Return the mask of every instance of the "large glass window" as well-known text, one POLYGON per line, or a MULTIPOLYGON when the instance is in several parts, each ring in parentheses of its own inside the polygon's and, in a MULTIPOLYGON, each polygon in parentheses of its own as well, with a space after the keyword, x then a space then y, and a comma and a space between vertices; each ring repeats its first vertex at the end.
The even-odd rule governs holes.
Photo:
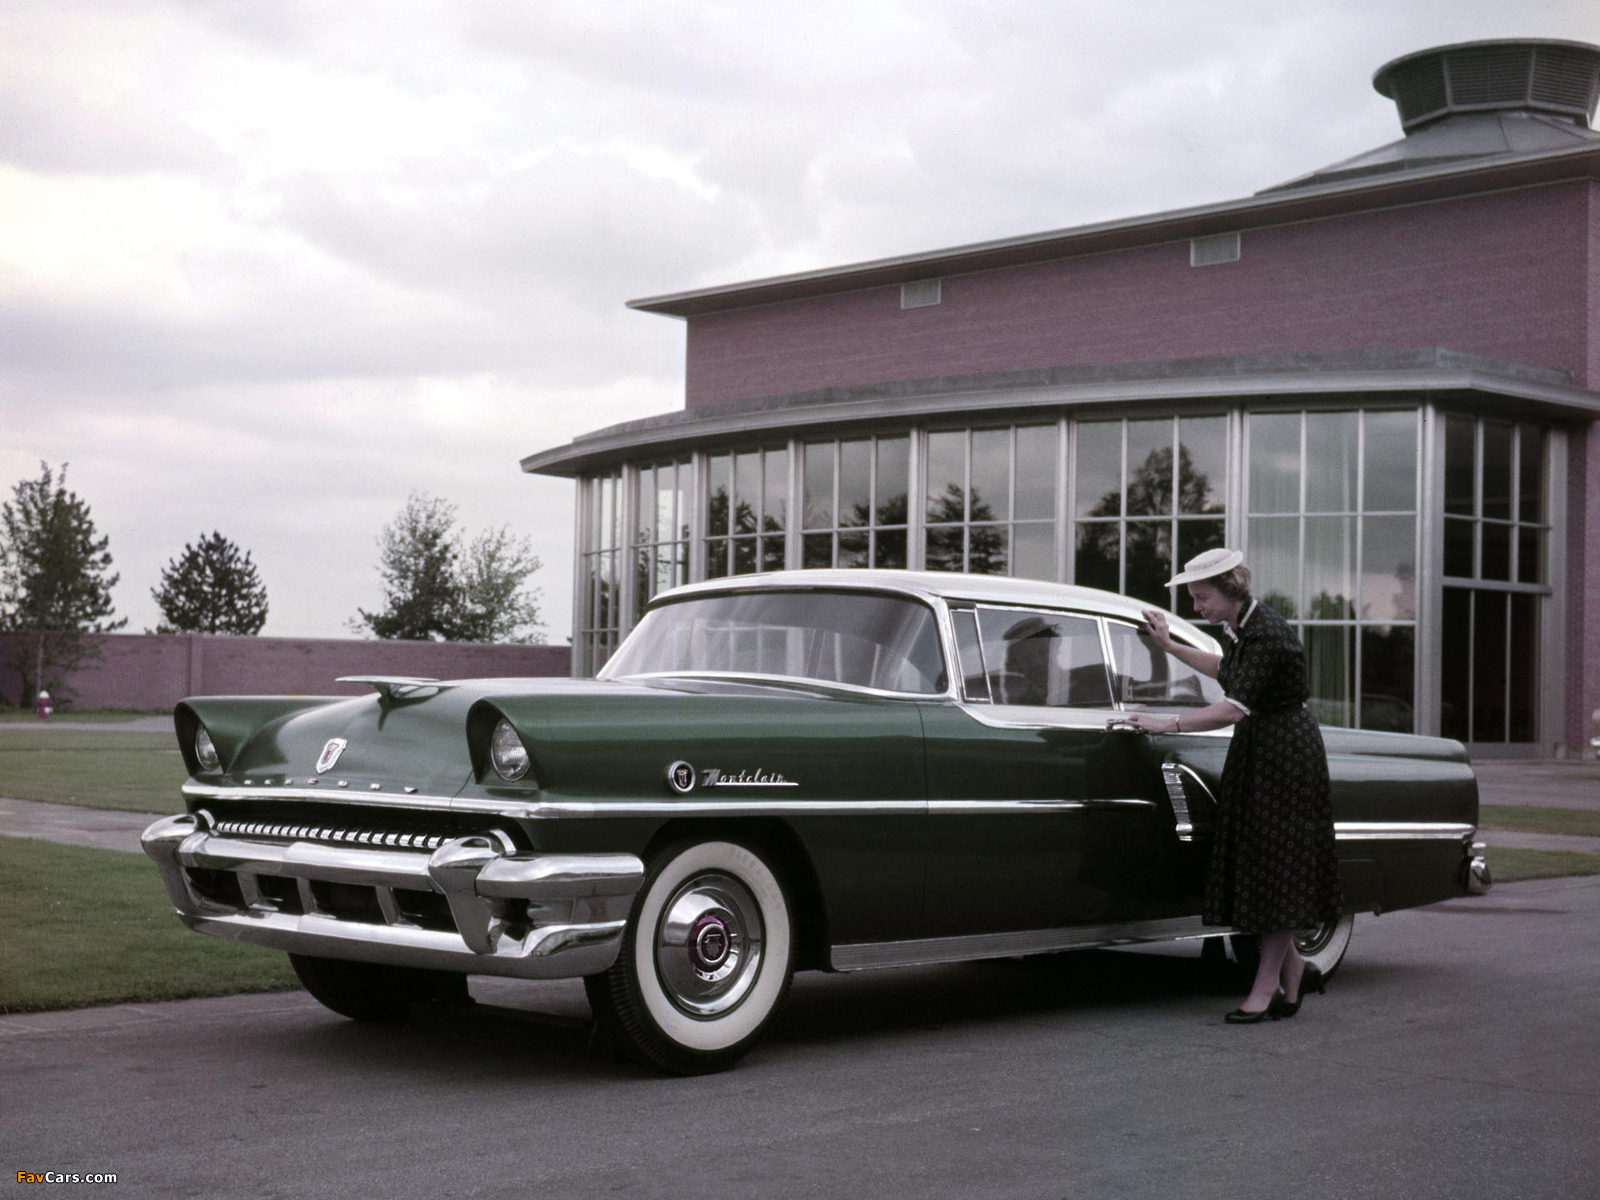
POLYGON ((1055 424, 988 429, 929 432, 926 439, 925 564, 931 570, 1010 575, 1054 580, 1057 576, 1055 556, 1058 437, 1055 424))
POLYGON ((690 499, 693 494, 691 465, 687 460, 639 466, 636 476, 636 528, 633 541, 635 580, 635 603, 641 605, 658 593, 688 581, 690 526, 690 499))
POLYGON ((789 457, 787 447, 710 455, 707 459, 708 499, 706 550, 708 578, 784 569, 788 523, 789 457))
POLYGON ((1222 416, 1078 422, 1076 426, 1074 583, 1126 594, 1169 609, 1176 598, 1166 584, 1177 565, 1204 550, 1223 545, 1227 463, 1227 423, 1222 416))
POLYGON ((1516 743, 1537 741, 1541 598, 1547 593, 1545 557, 1549 534, 1545 498, 1546 434, 1539 426, 1452 415, 1445 421, 1444 574, 1440 727, 1444 735, 1474 743, 1516 743))
POLYGON ((586 479, 584 486, 581 569, 575 625, 575 635, 580 657, 579 671, 593 674, 616 649, 621 631, 620 581, 621 515, 621 471, 586 479))
POLYGON ((803 446, 803 563, 804 567, 906 568, 910 437, 900 436, 813 442, 803 446))
POLYGON ((1415 729, 1414 698, 1418 484, 1418 412, 1410 410, 1255 413, 1249 417, 1247 559, 1253 571, 1253 594, 1296 625, 1307 655, 1314 711, 1324 724, 1407 731, 1415 729))

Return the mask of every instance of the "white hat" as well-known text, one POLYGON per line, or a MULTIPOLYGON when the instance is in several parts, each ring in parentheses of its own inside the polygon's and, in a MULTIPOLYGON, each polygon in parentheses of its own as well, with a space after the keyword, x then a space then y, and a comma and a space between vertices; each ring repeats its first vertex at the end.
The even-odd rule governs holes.
POLYGON ((1176 586, 1212 578, 1226 573, 1243 563, 1243 552, 1221 548, 1216 548, 1199 554, 1185 563, 1184 570, 1168 581, 1168 586, 1176 586))

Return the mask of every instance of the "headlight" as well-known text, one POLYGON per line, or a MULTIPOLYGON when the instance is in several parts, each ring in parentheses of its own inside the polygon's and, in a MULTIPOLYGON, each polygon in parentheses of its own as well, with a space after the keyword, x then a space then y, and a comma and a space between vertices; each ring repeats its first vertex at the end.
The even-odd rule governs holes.
POLYGON ((220 758, 207 730, 202 725, 197 727, 194 739, 194 751, 199 765, 204 772, 215 772, 220 770, 220 758))
POLYGON ((492 732, 489 749, 491 762, 496 772, 506 781, 516 781, 526 775, 530 766, 530 758, 526 748, 509 722, 502 718, 492 732))

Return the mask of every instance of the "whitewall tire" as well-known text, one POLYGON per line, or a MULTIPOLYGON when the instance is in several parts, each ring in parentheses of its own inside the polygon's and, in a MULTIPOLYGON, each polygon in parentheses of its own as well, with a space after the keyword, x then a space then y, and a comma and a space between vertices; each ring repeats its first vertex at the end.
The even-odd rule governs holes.
POLYGON ((793 924, 789 901, 778 875, 759 854, 745 846, 725 841, 677 843, 656 857, 636 899, 618 961, 607 973, 586 979, 586 989, 597 1017, 637 1055, 671 1072, 696 1073, 725 1068, 748 1051, 767 1026, 786 996, 793 973, 793 924))

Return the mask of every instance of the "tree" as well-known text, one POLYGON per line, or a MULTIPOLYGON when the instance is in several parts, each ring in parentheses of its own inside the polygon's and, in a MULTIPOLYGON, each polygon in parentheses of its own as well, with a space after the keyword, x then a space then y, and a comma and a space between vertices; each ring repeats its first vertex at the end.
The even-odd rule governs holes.
POLYGON ((182 558, 171 560, 161 575, 161 586, 151 591, 166 620, 156 630, 161 633, 187 633, 257 635, 268 618, 267 592, 248 551, 241 556, 237 546, 215 530, 209 537, 202 536, 197 545, 186 544, 182 558))
POLYGON ((453 504, 413 491, 399 515, 379 535, 380 571, 385 587, 385 608, 376 613, 358 609, 359 619, 350 622, 356 630, 368 629, 378 638, 413 640, 542 642, 543 635, 532 627, 538 622, 538 593, 526 587, 526 578, 541 567, 527 539, 514 536, 505 528, 483 532, 462 553, 453 504))
MULTIPOLYGON (((1162 606, 1170 604, 1170 590, 1164 582, 1174 571, 1170 516, 1173 512, 1174 462, 1170 447, 1151 451, 1137 468, 1130 467, 1125 511, 1121 489, 1108 491, 1086 515, 1090 517, 1129 516, 1124 527, 1115 522, 1081 522, 1076 541, 1075 578, 1078 584, 1116 591, 1162 606), (1119 586, 1119 563, 1125 553, 1126 578, 1119 586)), ((1178 512, 1184 514, 1221 514, 1222 506, 1207 475, 1195 468, 1187 446, 1180 445, 1177 463, 1178 512)))
POLYGON ((41 477, 16 483, 12 500, 0 507, 0 629, 22 634, 13 640, 13 664, 24 682, 21 703, 27 704, 40 688, 60 693, 66 675, 87 661, 99 659, 99 647, 87 636, 122 628, 127 620, 109 621, 115 608, 110 593, 121 577, 113 572, 108 537, 98 536, 86 502, 66 488, 66 463, 57 477, 47 463, 41 462, 41 477))
POLYGON ((539 622, 539 591, 526 587, 526 580, 542 566, 526 537, 516 537, 505 527, 481 533, 469 546, 459 573, 465 604, 463 640, 523 643, 543 643, 544 635, 535 628, 539 622))

